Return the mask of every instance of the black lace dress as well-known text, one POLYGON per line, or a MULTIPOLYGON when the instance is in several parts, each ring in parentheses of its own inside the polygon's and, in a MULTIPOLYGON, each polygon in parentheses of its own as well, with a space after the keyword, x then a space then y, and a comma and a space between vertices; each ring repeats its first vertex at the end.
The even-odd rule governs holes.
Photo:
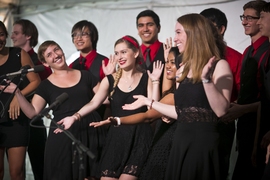
MULTIPOLYGON (((151 127, 148 123, 143 123, 138 125, 122 125, 118 127, 110 126, 101 160, 101 164, 102 176, 106 177, 119 178, 121 174, 127 174, 132 175, 138 177, 150 147, 153 134, 151 127)), ((140 94, 146 96, 147 94, 147 88, 148 78, 147 73, 144 73, 141 78, 140 82, 136 88, 130 92, 124 92, 117 87, 116 86, 115 91, 110 101, 111 104, 112 116, 118 116, 118 117, 130 115, 141 112, 145 112, 148 108, 144 107, 134 110, 122 110, 122 105, 131 103, 135 101, 132 95, 138 95, 140 94)), ((108 78, 110 86, 109 90, 111 93, 113 86, 114 80, 111 74, 108 78)))
POLYGON ((164 178, 170 152, 172 145, 172 141, 176 127, 177 127, 177 121, 173 121, 173 122, 169 124, 162 121, 162 119, 158 119, 157 121, 155 134, 153 140, 147 159, 143 167, 143 169, 139 177, 140 180, 163 180, 164 178))
POLYGON ((197 83, 193 84, 187 77, 179 86, 174 95, 175 100, 178 124, 174 136, 173 143, 166 171, 165 180, 170 180, 220 180, 219 165, 219 156, 218 152, 219 136, 217 129, 218 118, 212 110, 210 106, 203 87, 202 83, 197 83))

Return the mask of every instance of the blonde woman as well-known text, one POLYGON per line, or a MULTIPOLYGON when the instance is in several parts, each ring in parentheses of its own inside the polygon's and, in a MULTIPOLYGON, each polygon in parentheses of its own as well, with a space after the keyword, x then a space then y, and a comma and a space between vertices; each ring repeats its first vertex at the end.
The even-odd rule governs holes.
MULTIPOLYGON (((146 106, 133 111, 126 111, 122 109, 123 104, 135 102, 134 101, 133 95, 138 94, 144 95, 152 99, 159 100, 159 94, 154 92, 158 92, 159 86, 159 78, 161 74, 163 66, 160 62, 154 64, 154 69, 152 74, 143 72, 140 67, 142 56, 139 45, 136 39, 130 36, 124 36, 116 41, 114 48, 115 54, 115 60, 117 60, 118 66, 117 72, 104 78, 101 83, 98 91, 92 100, 82 108, 73 116, 67 117, 60 121, 59 124, 63 125, 67 129, 77 120, 95 109, 109 96, 110 103, 113 116, 124 116, 147 111, 146 106)), ((104 180, 127 179, 132 180, 136 180, 139 174, 147 155, 152 138, 152 130, 150 124, 140 124, 138 125, 127 125, 116 127, 112 125, 109 128, 104 150, 101 159, 101 179, 104 180)), ((62 132, 58 128, 55 132, 56 133, 62 132)))

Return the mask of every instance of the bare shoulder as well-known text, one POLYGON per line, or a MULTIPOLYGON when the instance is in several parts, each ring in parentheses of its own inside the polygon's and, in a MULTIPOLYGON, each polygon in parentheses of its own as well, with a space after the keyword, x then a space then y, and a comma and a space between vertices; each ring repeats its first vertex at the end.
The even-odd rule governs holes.
POLYGON ((213 77, 218 77, 226 75, 227 76, 232 76, 232 73, 229 65, 227 61, 223 59, 222 59, 218 61, 215 68, 213 75, 213 77))
POLYGON ((229 66, 228 61, 224 59, 220 59, 220 61, 219 59, 216 65, 218 67, 229 66))

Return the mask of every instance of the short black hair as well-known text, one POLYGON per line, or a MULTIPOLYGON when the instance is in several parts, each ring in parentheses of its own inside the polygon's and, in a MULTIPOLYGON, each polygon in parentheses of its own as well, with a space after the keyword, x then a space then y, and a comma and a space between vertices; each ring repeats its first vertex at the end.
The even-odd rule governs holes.
POLYGON ((260 14, 260 13, 265 5, 266 5, 266 2, 262 0, 260 1, 256 0, 258 1, 250 1, 243 6, 243 10, 250 9, 254 9, 256 12, 256 14, 259 18, 260 14))
POLYGON ((263 13, 264 12, 270 13, 270 2, 266 3, 264 7, 262 9, 263 13))
POLYGON ((225 13, 220 10, 216 8, 210 8, 203 10, 200 14, 204 16, 204 17, 208 19, 217 25, 218 29, 219 29, 223 26, 224 26, 226 31, 227 27, 227 23, 228 23, 225 13))
POLYGON ((98 31, 95 25, 91 22, 86 20, 83 20, 78 22, 73 26, 71 33, 72 34, 75 32, 73 31, 79 30, 77 29, 82 30, 87 27, 88 28, 90 32, 90 36, 92 44, 92 47, 95 51, 96 49, 99 35, 98 37, 98 31))
POLYGON ((159 28, 160 26, 160 21, 159 17, 154 11, 150 10, 145 10, 141 12, 137 15, 136 20, 136 26, 138 26, 138 19, 142 17, 151 17, 154 21, 157 27, 159 28))
POLYGON ((4 32, 6 37, 8 37, 8 33, 7 29, 5 25, 1 20, 0 23, 0 27, 4 32))

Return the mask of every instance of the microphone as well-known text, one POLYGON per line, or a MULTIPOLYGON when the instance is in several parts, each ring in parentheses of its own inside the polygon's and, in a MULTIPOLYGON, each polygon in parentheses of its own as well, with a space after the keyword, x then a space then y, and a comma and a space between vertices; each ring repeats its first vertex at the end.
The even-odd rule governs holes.
POLYGON ((25 65, 27 66, 23 66, 19 71, 11 73, 6 74, 1 76, 3 78, 12 77, 16 77, 17 75, 26 74, 29 72, 36 72, 34 73, 40 72, 45 70, 43 69, 45 69, 43 65, 33 66, 35 67, 31 68, 30 65, 25 65))
POLYGON ((68 99, 68 94, 64 92, 65 93, 63 93, 57 97, 55 101, 50 105, 49 106, 49 107, 44 109, 37 115, 32 119, 32 123, 33 122, 48 114, 50 110, 54 110, 65 101, 68 99))

